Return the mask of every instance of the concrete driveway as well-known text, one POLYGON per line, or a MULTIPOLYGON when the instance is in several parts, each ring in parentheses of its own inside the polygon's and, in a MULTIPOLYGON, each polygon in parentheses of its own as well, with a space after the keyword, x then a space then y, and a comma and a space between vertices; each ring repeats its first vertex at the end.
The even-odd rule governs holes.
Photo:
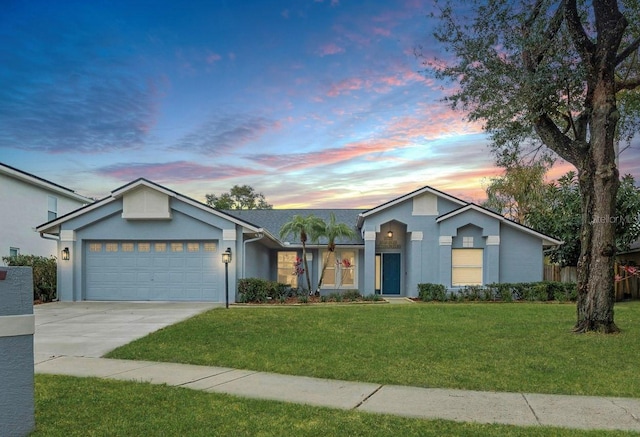
POLYGON ((225 305, 215 303, 163 302, 55 302, 34 306, 35 321, 34 350, 35 363, 43 362, 57 356, 99 357, 116 348, 164 327, 186 319, 210 309, 225 305))

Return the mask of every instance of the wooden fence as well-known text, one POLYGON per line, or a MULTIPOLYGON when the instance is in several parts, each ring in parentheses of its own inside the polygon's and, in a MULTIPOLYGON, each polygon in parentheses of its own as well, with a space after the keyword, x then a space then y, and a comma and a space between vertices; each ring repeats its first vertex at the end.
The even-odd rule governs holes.
MULTIPOLYGON (((633 299, 640 299, 640 267, 636 272, 631 268, 616 263, 615 268, 616 279, 615 288, 615 292, 616 300, 633 299)), ((577 282, 577 271, 576 267, 562 267, 555 265, 544 265, 544 274, 543 279, 547 281, 570 282, 577 282)))

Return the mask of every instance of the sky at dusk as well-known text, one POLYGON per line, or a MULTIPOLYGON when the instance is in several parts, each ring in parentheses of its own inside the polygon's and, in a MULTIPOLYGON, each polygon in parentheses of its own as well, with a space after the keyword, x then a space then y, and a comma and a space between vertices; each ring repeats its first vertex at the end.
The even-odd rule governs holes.
MULTIPOLYGON (((63 185, 89 197, 100 197, 141 176, 203 202, 206 193, 221 194, 236 184, 249 184, 277 208, 367 208, 427 185, 470 201, 481 201, 488 178, 498 174, 480 125, 467 123, 462 112, 453 112, 441 100, 451 85, 426 78, 413 50, 420 45, 428 55, 439 50, 432 35, 431 1, 405 0, 333 0, 89 1, 2 1, 0 22, 0 162, 63 185)), ((621 159, 621 172, 640 177, 638 153, 631 149, 621 159)), ((553 173, 560 174, 571 167, 559 163, 553 173)))

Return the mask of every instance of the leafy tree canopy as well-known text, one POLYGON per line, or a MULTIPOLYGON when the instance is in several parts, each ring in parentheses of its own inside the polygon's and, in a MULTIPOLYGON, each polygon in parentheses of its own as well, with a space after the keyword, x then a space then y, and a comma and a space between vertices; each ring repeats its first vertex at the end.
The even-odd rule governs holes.
POLYGON ((263 193, 257 193, 254 188, 248 185, 234 185, 228 193, 224 193, 220 195, 210 194, 206 194, 206 201, 207 205, 223 210, 242 209, 272 209, 274 206, 267 202, 263 193))
POLYGON ((613 319, 614 287, 615 223, 597 223, 594 218, 617 215, 615 201, 620 182, 616 161, 616 147, 621 137, 630 138, 637 130, 639 115, 640 68, 639 63, 640 31, 640 6, 637 0, 473 0, 462 2, 436 0, 440 25, 434 36, 454 58, 443 61, 431 59, 427 61, 428 68, 436 77, 456 82, 449 99, 453 107, 465 110, 470 120, 481 122, 489 135, 498 160, 518 154, 526 145, 545 146, 577 168, 581 205, 581 250, 578 266, 578 291, 576 332, 596 331, 610 333, 619 331, 613 319))
MULTIPOLYGON (((546 184, 538 203, 527 214, 524 224, 544 233, 562 240, 564 244, 551 250, 549 254, 551 261, 564 266, 577 266, 581 251, 580 236, 582 222, 580 193, 578 180, 576 172, 570 171, 555 182, 546 184)), ((630 244, 640 237, 640 189, 636 187, 634 177, 626 174, 621 180, 620 186, 616 200, 616 212, 614 216, 602 217, 594 216, 593 220, 597 222, 610 222, 615 224, 616 247, 618 251, 628 250, 630 244)))

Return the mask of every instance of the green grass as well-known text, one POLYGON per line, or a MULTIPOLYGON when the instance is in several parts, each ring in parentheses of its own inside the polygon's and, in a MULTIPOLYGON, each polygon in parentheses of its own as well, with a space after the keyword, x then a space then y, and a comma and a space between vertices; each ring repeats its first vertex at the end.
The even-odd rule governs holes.
POLYGON ((571 332, 575 317, 575 306, 571 304, 441 304, 325 306, 216 309, 159 331, 109 353, 108 357, 222 366, 290 374, 388 384, 498 391, 637 397, 640 391, 640 302, 616 304, 616 321, 623 333, 615 335, 588 334, 578 335, 571 332))
POLYGON ((521 427, 413 419, 259 400, 244 399, 227 395, 202 392, 181 388, 130 382, 45 375, 36 375, 36 430, 30 437, 50 436, 73 437, 107 436, 111 437, 154 436, 367 436, 619 436, 637 435, 623 432, 583 431, 544 427, 521 427))

